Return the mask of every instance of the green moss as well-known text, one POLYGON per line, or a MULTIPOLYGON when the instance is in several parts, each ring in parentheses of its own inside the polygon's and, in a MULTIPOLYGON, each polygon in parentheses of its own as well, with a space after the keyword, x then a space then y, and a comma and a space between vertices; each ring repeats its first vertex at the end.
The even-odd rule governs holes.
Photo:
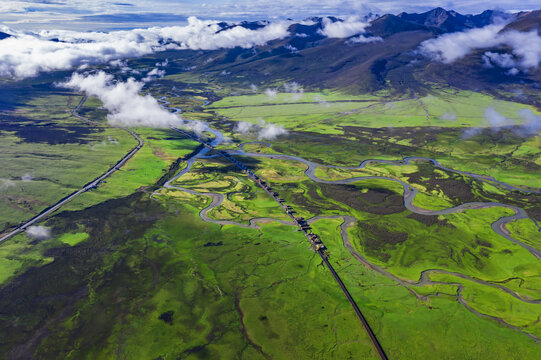
POLYGON ((74 246, 78 244, 83 241, 87 240, 90 234, 82 232, 84 233, 70 233, 64 234, 58 238, 63 243, 67 244, 70 246, 74 246))

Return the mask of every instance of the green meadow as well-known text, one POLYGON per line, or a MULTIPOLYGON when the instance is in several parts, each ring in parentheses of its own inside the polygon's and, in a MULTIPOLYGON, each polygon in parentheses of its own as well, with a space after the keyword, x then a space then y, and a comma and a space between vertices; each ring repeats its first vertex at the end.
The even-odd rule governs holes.
MULTIPOLYGON (((306 164, 295 161, 243 156, 237 157, 262 178, 304 219, 316 218, 311 225, 326 246, 329 259, 364 314, 390 359, 498 359, 534 359, 539 352, 540 324, 541 264, 529 251, 492 230, 492 223, 515 212, 501 206, 460 211, 438 216, 418 214, 405 209, 401 180, 419 192, 412 203, 421 209, 440 210, 471 202, 499 202, 524 208, 530 218, 507 223, 507 232, 520 242, 541 250, 539 195, 506 190, 488 177, 520 187, 540 187, 540 136, 523 138, 510 131, 499 133, 487 131, 465 138, 464 129, 487 126, 482 112, 489 106, 519 123, 518 111, 527 106, 472 92, 439 90, 419 98, 393 98, 387 93, 353 95, 331 90, 309 91, 302 93, 252 94, 231 84, 218 84, 187 74, 171 75, 144 88, 156 98, 164 97, 188 119, 203 119, 232 140, 219 148, 233 151, 246 141, 245 151, 294 155, 325 165, 357 166, 365 159, 399 160, 409 155, 433 158, 453 169, 487 175, 487 180, 437 168, 424 160, 405 165, 372 162, 362 169, 316 168, 316 177, 329 181, 365 176, 385 177, 346 184, 317 183, 306 177, 306 164), (237 121, 259 123, 260 119, 286 127, 289 135, 267 140, 233 131, 237 121), (345 216, 356 219, 348 229, 342 227, 345 216), (173 84, 179 96, 170 94, 173 84)), ((0 300, 1 304, 0 351, 6 358, 124 359, 377 359, 376 353, 348 301, 301 231, 292 225, 281 207, 248 177, 221 157, 198 159, 189 171, 164 189, 163 184, 186 166, 188 158, 198 151, 200 144, 171 130, 135 128, 146 144, 133 158, 96 188, 79 196, 40 224, 50 229, 50 238, 37 240, 24 232, 0 244, 0 300), (201 212, 212 204, 207 194, 224 200, 206 214, 211 221, 202 221, 201 212), (266 218, 249 228, 250 219, 266 218), (174 186, 200 193, 193 195, 174 186)), ((137 144, 130 134, 105 124, 106 114, 98 100, 90 97, 79 112, 100 125, 88 125, 70 115, 81 97, 65 94, 29 100, 11 121, 20 125, 13 131, 1 130, 0 160, 8 169, 0 186, 0 215, 5 227, 19 223, 100 175, 137 144), (22 128, 29 124, 54 128, 36 135, 22 128)))

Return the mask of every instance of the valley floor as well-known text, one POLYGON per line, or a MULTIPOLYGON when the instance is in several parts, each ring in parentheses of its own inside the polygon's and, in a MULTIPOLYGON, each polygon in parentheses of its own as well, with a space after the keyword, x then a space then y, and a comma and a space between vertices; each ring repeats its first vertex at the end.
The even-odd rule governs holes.
MULTIPOLYGON (((0 312, 2 316, 0 351, 7 358, 107 359, 111 358, 254 359, 340 359, 377 358, 377 354, 346 298, 304 236, 276 201, 216 151, 223 151, 244 164, 265 181, 319 234, 327 249, 328 258, 366 318, 390 359, 434 358, 449 359, 521 359, 537 357, 541 332, 538 316, 541 308, 541 136, 521 137, 510 128, 492 132, 484 121, 483 108, 492 107, 521 126, 518 111, 526 105, 496 100, 483 94, 440 90, 429 96, 396 98, 384 93, 358 97, 331 91, 279 94, 275 97, 245 93, 231 97, 211 83, 186 84, 179 75, 152 84, 149 91, 171 110, 180 109, 184 118, 205 120, 212 130, 202 135, 216 146, 213 151, 171 129, 133 129, 145 144, 136 154, 96 188, 79 195, 40 224, 51 229, 50 239, 38 240, 21 233, 0 244, 0 312), (271 123, 285 128, 289 134, 266 140, 253 130, 241 134, 234 129, 240 121, 256 124, 271 123), (209 94, 223 97, 212 103, 209 94)), ((71 115, 81 97, 68 93, 45 99, 37 97, 27 107, 51 105, 47 114, 30 115, 28 107, 14 123, 52 121, 60 132, 69 127, 78 137, 63 143, 29 143, 21 126, 14 131, 0 130, 5 148, 1 164, 11 164, 6 174, 14 185, 0 187, 2 222, 5 229, 25 221, 108 169, 138 143, 127 132, 105 125, 99 102, 90 98, 79 110, 80 115, 99 124, 88 124, 71 115), (27 172, 33 179, 22 180, 27 172)))

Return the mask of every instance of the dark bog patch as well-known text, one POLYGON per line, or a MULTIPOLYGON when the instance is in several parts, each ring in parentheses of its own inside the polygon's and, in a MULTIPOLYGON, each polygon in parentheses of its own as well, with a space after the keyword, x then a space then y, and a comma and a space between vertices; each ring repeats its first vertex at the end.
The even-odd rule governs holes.
POLYGON ((102 293, 102 297, 93 304, 93 311, 81 317, 73 330, 73 334, 84 334, 82 349, 101 343, 108 337, 114 325, 124 312, 126 302, 143 296, 152 282, 152 271, 144 267, 134 269, 130 262, 124 260, 127 251, 135 251, 135 257, 142 249, 131 250, 126 244, 142 237, 164 211, 157 203, 138 193, 122 199, 111 200, 82 211, 62 213, 49 220, 48 225, 53 227, 53 232, 59 234, 76 229, 78 225, 83 225, 90 236, 88 240, 73 247, 64 246, 47 251, 45 255, 54 258, 53 263, 37 268, 30 268, 0 289, 0 336, 0 352, 3 358, 34 358, 36 348, 42 340, 50 337, 55 346, 40 347, 41 358, 58 358, 63 356, 58 351, 68 351, 75 340, 50 330, 61 324, 76 311, 76 303, 88 300, 89 288, 111 289, 102 293))
POLYGON ((344 210, 320 196, 317 192, 317 185, 310 182, 306 182, 307 190, 305 193, 301 194, 293 191, 298 191, 298 185, 295 183, 290 183, 282 184, 279 193, 283 193, 286 196, 290 194, 290 199, 294 208, 301 207, 303 208, 312 214, 317 215, 322 213, 321 209, 332 210, 344 210))
POLYGON ((202 246, 206 247, 212 247, 219 246, 223 245, 223 242, 221 241, 217 242, 208 242, 202 246))
POLYGON ((159 316, 159 320, 161 320, 170 325, 174 324, 173 323, 173 319, 174 311, 171 310, 163 313, 159 316))
MULTIPOLYGON (((441 134, 453 137, 459 137, 460 133, 458 130, 445 128, 433 127, 408 127, 376 128, 370 128, 355 126, 341 126, 344 132, 346 138, 353 137, 357 139, 351 145, 356 149, 361 148, 363 154, 370 156, 383 153, 387 155, 392 155, 401 158, 404 154, 425 156, 427 155, 419 149, 424 147, 431 142, 436 141, 439 134, 441 134), (410 141, 411 145, 396 143, 400 140, 406 140, 410 141)), ((340 143, 344 143, 344 140, 340 140, 340 143)), ((434 156, 434 152, 429 156, 434 156)))
POLYGON ((490 242, 479 239, 477 235, 476 238, 476 244, 480 246, 491 248, 492 248, 492 244, 490 242))
POLYGON ((386 229, 372 223, 361 222, 360 226, 363 231, 372 235, 376 240, 375 244, 386 245, 392 245, 392 247, 403 242, 407 240, 409 234, 400 232, 391 232, 386 229))
POLYGON ((427 226, 431 226, 435 224, 442 226, 444 225, 453 227, 455 226, 448 222, 445 218, 441 220, 435 215, 425 215, 414 213, 410 213, 412 214, 407 215, 407 218, 410 218, 415 220, 427 226))
POLYGON ((435 167, 431 164, 427 163, 418 164, 419 171, 408 175, 408 182, 413 183, 422 184, 427 187, 427 191, 440 190, 453 201, 454 205, 458 205, 463 203, 476 201, 476 198, 472 191, 472 184, 475 180, 469 177, 464 177, 463 175, 438 169, 438 171, 445 172, 447 178, 438 178, 442 176, 434 172, 435 167))
POLYGON ((353 185, 331 184, 319 184, 324 195, 341 202, 357 210, 382 215, 397 213, 401 212, 405 210, 403 203, 403 196, 384 188, 364 188, 364 192, 358 187, 353 185))
POLYGON ((394 249, 399 244, 400 244, 407 240, 409 234, 400 232, 390 232, 388 229, 380 227, 376 224, 363 222, 359 222, 357 226, 361 234, 362 241, 365 247, 365 251, 370 255, 378 258, 386 262, 391 258, 387 250, 394 249))
POLYGON ((21 138, 24 142, 35 143, 46 143, 50 145, 73 143, 85 144, 91 141, 87 138, 93 134, 104 131, 101 129, 88 126, 69 125, 59 126, 50 122, 38 121, 26 118, 0 115, 0 131, 14 132, 17 137, 21 138))
POLYGON ((524 208, 530 217, 541 220, 541 194, 531 193, 525 193, 518 191, 509 191, 505 194, 497 194, 484 191, 482 182, 472 177, 451 172, 440 169, 437 170, 445 173, 448 178, 442 179, 440 174, 434 173, 435 167, 429 163, 419 163, 419 172, 408 174, 408 182, 421 184, 426 187, 428 191, 439 190, 443 191, 446 196, 448 196, 454 205, 458 205, 469 202, 477 202, 492 201, 499 202, 524 208))
POLYGON ((429 226, 433 225, 438 222, 437 221, 437 216, 425 215, 423 215, 415 213, 412 213, 407 216, 407 218, 411 218, 420 222, 427 226, 429 226))
POLYGON ((88 119, 96 121, 102 121, 106 118, 109 113, 106 109, 98 108, 86 107, 84 106, 78 111, 79 115, 80 115, 88 119))

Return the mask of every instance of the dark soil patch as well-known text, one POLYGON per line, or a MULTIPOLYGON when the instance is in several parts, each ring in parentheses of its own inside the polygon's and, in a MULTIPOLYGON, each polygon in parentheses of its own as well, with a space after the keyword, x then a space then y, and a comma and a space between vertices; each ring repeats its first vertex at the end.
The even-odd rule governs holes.
POLYGON ((422 223, 427 226, 431 226, 435 224, 442 226, 444 225, 446 226, 450 226, 455 227, 447 221, 447 219, 439 220, 437 215, 425 215, 414 213, 412 213, 408 215, 407 214, 407 218, 410 218, 422 223))
POLYGON ((372 223, 360 222, 359 225, 364 233, 371 234, 374 239, 374 244, 381 245, 377 247, 379 248, 381 246, 390 245, 394 246, 403 242, 407 240, 409 234, 400 232, 391 232, 386 229, 372 223))
POLYGON ((477 181, 469 177, 439 169, 438 170, 446 173, 447 177, 446 179, 438 178, 442 176, 434 172, 435 168, 432 164, 426 163, 418 163, 419 171, 414 173, 408 174, 408 182, 425 185, 428 191, 440 190, 451 199, 454 205, 458 205, 463 203, 476 201, 476 198, 472 191, 472 184, 477 181))
POLYGON ((486 247, 492 248, 492 244, 490 242, 484 241, 476 237, 476 243, 481 246, 486 247))
POLYGON ((353 185, 325 184, 319 184, 324 195, 343 203, 357 210, 380 215, 384 215, 398 213, 405 210, 403 203, 403 196, 384 188, 369 188, 363 193, 359 187, 353 185))
POLYGON ((0 118, 0 131, 14 132, 14 134, 25 142, 32 143, 46 143, 50 145, 74 143, 85 144, 91 141, 88 136, 104 131, 102 129, 93 127, 86 126, 70 125, 60 126, 53 123, 33 120, 25 118, 2 115, 0 118))
POLYGON ((389 260, 391 255, 387 252, 391 249, 394 249, 397 245, 402 243, 407 240, 409 234, 400 232, 391 232, 386 229, 372 223, 363 222, 359 222, 357 226, 361 234, 362 241, 365 247, 366 252, 370 255, 378 258, 386 262, 389 260))
POLYGON ((224 242, 220 241, 215 243, 213 242, 208 242, 202 246, 206 247, 211 247, 222 246, 224 242))
POLYGON ((173 319, 174 311, 171 310, 163 313, 159 316, 159 320, 161 320, 170 325, 174 324, 173 323, 173 319))
POLYGON ((291 194, 290 199, 294 209, 303 208, 312 214, 317 215, 322 214, 322 209, 331 210, 344 210, 321 196, 317 193, 317 185, 310 182, 306 183, 307 189, 306 193, 301 194, 297 192, 292 192, 298 190, 298 185, 293 183, 286 184, 282 184, 279 192, 287 195, 291 194))
MULTIPOLYGON (((152 285, 152 271, 147 265, 133 269, 129 261, 124 261, 125 252, 130 250, 125 246, 128 242, 138 239, 154 224, 158 216, 164 216, 164 210, 156 203, 149 200, 147 196, 138 193, 125 198, 111 200, 81 211, 62 213, 49 220, 48 225, 58 234, 75 230, 78 225, 83 225, 90 236, 88 240, 72 247, 65 246, 47 251, 46 255, 55 259, 52 263, 38 268, 30 268, 24 273, 15 278, 0 290, 0 315, 3 320, 0 324, 0 353, 4 357, 21 344, 35 342, 34 346, 25 350, 22 358, 33 358, 34 352, 40 341, 34 341, 34 334, 45 325, 50 329, 55 328, 72 316, 76 308, 66 312, 66 307, 73 301, 72 294, 92 286, 96 291, 95 274, 103 269, 99 286, 110 291, 96 303, 91 316, 79 322, 72 334, 85 334, 83 348, 87 348, 103 341, 108 337, 115 323, 111 317, 112 312, 117 317, 121 317, 125 310, 125 303, 117 299, 137 299, 147 290, 144 284, 152 285), (121 277, 125 282, 118 282, 121 277), (107 306, 109 311, 103 311, 107 306), (130 281, 135 285, 129 286, 130 281), (139 271, 136 276, 134 270, 139 271)), ((53 336, 60 345, 54 349, 42 348, 42 358, 58 358, 63 356, 46 352, 62 349, 69 350, 73 340, 68 337, 54 336, 55 332, 47 330, 45 336, 53 336)), ((87 301, 89 296, 85 295, 79 301, 87 301)))

